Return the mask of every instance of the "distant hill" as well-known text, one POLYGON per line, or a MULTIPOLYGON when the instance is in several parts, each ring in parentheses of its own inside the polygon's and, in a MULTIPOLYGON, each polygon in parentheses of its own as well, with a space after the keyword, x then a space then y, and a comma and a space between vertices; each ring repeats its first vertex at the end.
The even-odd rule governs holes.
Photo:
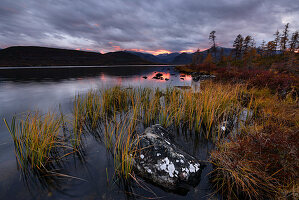
MULTIPOLYGON (((128 52, 138 56, 150 62, 166 64, 173 64, 175 65, 188 64, 192 63, 192 58, 194 54, 195 53, 177 53, 177 52, 169 54, 162 54, 156 55, 156 56, 151 54, 139 52, 130 51, 126 51, 128 52)), ((231 54, 232 48, 217 47, 216 60, 220 59, 221 49, 223 49, 222 52, 224 56, 227 56, 231 54)), ((210 49, 200 52, 203 60, 207 55, 209 51, 210 53, 211 51, 213 57, 214 55, 211 50, 212 49, 210 49)))
POLYGON ((126 52, 116 52, 104 54, 93 52, 80 51, 54 48, 43 47, 29 46, 16 46, 0 50, 0 66, 72 66, 111 65, 123 65, 146 64, 153 64, 153 62, 148 61, 136 55, 126 52))
MULTIPOLYGON (((83 51, 54 48, 31 46, 16 46, 0 50, 0 66, 70 66, 86 66, 109 65, 127 65, 150 64, 172 64, 176 65, 183 64, 189 64, 192 62, 192 58, 194 54, 190 53, 177 53, 154 55, 147 53, 138 52, 130 51, 124 51, 112 52, 104 54, 99 53, 95 52, 89 52, 83 51)), ((220 52, 222 48, 223 55, 227 56, 231 53, 232 49, 231 48, 227 48, 217 47, 217 59, 221 58, 220 57, 220 52)), ((210 50, 205 50, 200 53, 203 59, 205 58, 210 50)))
POLYGON ((164 62, 162 59, 158 59, 160 58, 156 56, 148 53, 137 52, 131 51, 124 51, 138 56, 145 60, 150 61, 148 62, 159 63, 164 64, 168 62, 164 62))
POLYGON ((192 63, 192 59, 193 55, 194 54, 182 53, 180 54, 173 59, 172 64, 188 64, 192 63))
POLYGON ((160 54, 155 57, 157 57, 162 61, 166 63, 173 63, 173 61, 176 57, 180 55, 179 53, 175 52, 176 53, 164 54, 160 54))

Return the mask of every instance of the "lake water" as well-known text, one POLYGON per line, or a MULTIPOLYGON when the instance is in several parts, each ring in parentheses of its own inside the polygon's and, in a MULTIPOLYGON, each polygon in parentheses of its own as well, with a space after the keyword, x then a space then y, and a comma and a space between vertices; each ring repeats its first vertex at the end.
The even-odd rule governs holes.
MULTIPOLYGON (((71 160, 63 164, 64 173, 78 178, 52 177, 47 179, 47 181, 40 180, 33 175, 26 178, 18 171, 14 151, 14 146, 10 135, 2 119, 5 118, 9 121, 14 114, 18 114, 37 109, 42 112, 46 112, 50 110, 57 110, 60 105, 64 113, 70 113, 72 106, 72 99, 76 94, 86 92, 90 89, 105 88, 117 85, 125 87, 143 87, 164 88, 172 86, 189 86, 198 87, 198 83, 193 82, 191 76, 180 77, 181 75, 171 66, 103 66, 101 67, 52 67, 30 68, 0 68, 0 182, 0 199, 132 199, 145 197, 150 198, 175 199, 208 199, 211 192, 208 174, 211 170, 211 166, 209 165, 203 169, 200 184, 184 196, 166 192, 159 188, 150 184, 144 182, 150 189, 144 189, 133 183, 129 185, 118 181, 113 182, 110 176, 109 184, 107 180, 107 171, 109 176, 113 175, 113 160, 106 150, 103 144, 100 144, 91 138, 86 138, 84 162, 77 160, 71 160), (164 78, 170 79, 168 81, 153 79, 151 78, 158 72, 162 73, 164 78), (143 78, 145 75, 147 79, 143 78)), ((201 160, 207 160, 210 150, 214 147, 211 143, 201 138, 197 138, 195 134, 190 133, 176 137, 176 142, 180 144, 184 150, 201 160)))

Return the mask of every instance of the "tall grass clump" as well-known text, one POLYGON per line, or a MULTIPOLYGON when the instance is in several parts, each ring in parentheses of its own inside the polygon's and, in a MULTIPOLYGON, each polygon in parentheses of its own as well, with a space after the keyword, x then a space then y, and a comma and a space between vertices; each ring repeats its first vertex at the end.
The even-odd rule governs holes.
POLYGON ((126 179, 132 176, 132 171, 134 158, 136 157, 138 150, 138 143, 139 139, 137 134, 134 134, 136 126, 134 120, 131 120, 127 121, 125 120, 121 122, 117 122, 115 125, 115 129, 114 136, 115 134, 114 155, 113 153, 114 159, 114 165, 116 169, 117 174, 121 177, 123 177, 126 179))
POLYGON ((117 176, 126 179, 133 177, 132 171, 134 158, 135 158, 138 151, 138 144, 139 140, 138 135, 135 133, 137 124, 136 121, 137 111, 136 113, 137 108, 135 108, 135 112, 133 109, 132 113, 128 113, 123 116, 119 118, 114 118, 109 121, 107 120, 105 124, 104 133, 104 140, 107 150, 111 153, 114 160, 114 166, 117 176))
POLYGON ((46 167, 48 163, 52 162, 55 159, 59 159, 59 148, 65 147, 64 141, 60 138, 59 134, 61 130, 61 119, 54 113, 46 113, 45 115, 41 115, 37 112, 34 112, 26 114, 25 119, 18 120, 14 116, 10 125, 4 118, 4 121, 12 137, 14 142, 16 155, 18 163, 21 168, 26 168, 30 167, 33 168, 42 169, 46 167))
POLYGON ((184 90, 184 91, 174 88, 166 90, 164 96, 164 103, 160 109, 160 122, 166 126, 173 124, 178 127, 181 126, 186 126, 189 130, 194 130, 199 133, 203 127, 205 130, 205 138, 213 138, 218 137, 220 132, 216 129, 217 125, 231 118, 240 116, 241 105, 238 99, 239 94, 246 86, 237 85, 233 86, 229 84, 217 84, 210 82, 206 82, 203 86, 200 92, 195 92, 191 90, 184 90))
POLYGON ((242 106, 238 100, 238 96, 245 86, 238 85, 222 84, 207 82, 199 93, 192 90, 182 90, 175 88, 168 88, 165 90, 145 88, 131 88, 129 89, 118 87, 111 88, 100 91, 90 91, 84 96, 78 96, 75 101, 74 106, 74 115, 75 125, 74 130, 81 130, 87 127, 98 127, 98 123, 103 122, 103 119, 115 118, 117 115, 121 115, 135 110, 137 119, 141 121, 148 126, 154 123, 159 123, 165 127, 174 126, 180 127, 182 126, 187 127, 191 130, 195 130, 199 133, 203 127, 206 131, 205 138, 215 137, 219 136, 220 131, 217 130, 217 124, 239 115, 242 106), (133 109, 138 106, 138 109, 133 109))

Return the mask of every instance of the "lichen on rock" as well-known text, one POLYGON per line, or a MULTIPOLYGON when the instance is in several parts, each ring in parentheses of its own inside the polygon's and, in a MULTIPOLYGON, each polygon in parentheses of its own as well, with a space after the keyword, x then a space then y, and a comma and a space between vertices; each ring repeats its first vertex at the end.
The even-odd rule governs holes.
POLYGON ((202 166, 198 160, 181 149, 172 141, 172 135, 165 129, 160 125, 154 125, 146 129, 144 133, 140 134, 140 138, 139 142, 140 148, 139 156, 134 160, 134 169, 135 173, 147 180, 165 189, 178 193, 185 193, 189 191, 190 187, 195 186, 199 183, 200 179, 201 171, 202 166))

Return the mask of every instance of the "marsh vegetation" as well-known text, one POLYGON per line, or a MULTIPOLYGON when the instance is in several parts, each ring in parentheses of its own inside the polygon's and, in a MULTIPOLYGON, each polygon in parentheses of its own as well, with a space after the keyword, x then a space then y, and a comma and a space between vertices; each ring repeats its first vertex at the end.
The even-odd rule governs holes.
POLYGON ((86 135, 91 135, 95 140, 104 145, 106 149, 113 157, 115 174, 112 176, 124 179, 136 179, 132 166, 134 159, 138 152, 139 133, 150 125, 159 123, 166 128, 173 129, 186 129, 194 131, 198 136, 211 141, 216 145, 216 149, 211 152, 210 162, 214 165, 214 170, 210 177, 215 186, 215 191, 221 191, 223 195, 238 197, 244 195, 249 198, 259 198, 261 194, 266 197, 275 197, 280 194, 278 188, 282 189, 294 187, 298 164, 298 158, 296 154, 296 147, 298 124, 298 99, 295 99, 290 95, 282 99, 268 89, 258 89, 249 87, 245 84, 228 84, 205 81, 197 91, 192 89, 182 90, 174 87, 165 89, 113 87, 107 89, 91 90, 85 94, 77 94, 73 101, 72 114, 31 112, 22 117, 14 117, 11 123, 5 122, 14 141, 17 160, 20 167, 42 170, 57 160, 62 160, 71 155, 82 156, 82 146, 86 135), (272 148, 276 148, 276 152, 271 152, 272 148))

